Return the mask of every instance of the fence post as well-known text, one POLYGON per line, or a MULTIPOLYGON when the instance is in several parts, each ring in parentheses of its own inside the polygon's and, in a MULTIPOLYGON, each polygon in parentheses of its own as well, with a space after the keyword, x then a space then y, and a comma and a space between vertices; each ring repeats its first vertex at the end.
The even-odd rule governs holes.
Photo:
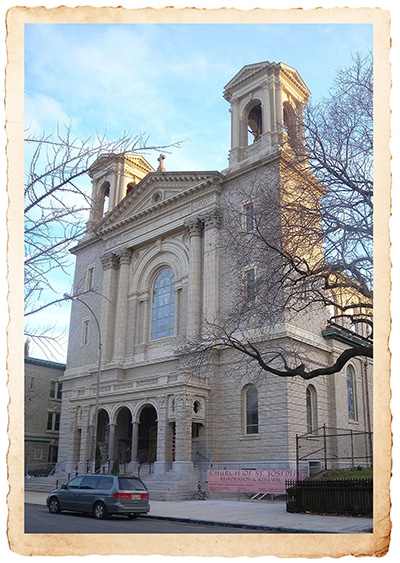
POLYGON ((354 467, 354 448, 353 435, 353 431, 351 428, 350 432, 351 446, 351 455, 352 467, 354 467))
POLYGON ((299 437, 297 433, 296 436, 296 477, 298 481, 300 479, 299 470, 299 437))
POLYGON ((323 426, 323 430, 324 446, 324 460, 325 472, 327 469, 327 452, 326 435, 326 426, 324 422, 323 426))

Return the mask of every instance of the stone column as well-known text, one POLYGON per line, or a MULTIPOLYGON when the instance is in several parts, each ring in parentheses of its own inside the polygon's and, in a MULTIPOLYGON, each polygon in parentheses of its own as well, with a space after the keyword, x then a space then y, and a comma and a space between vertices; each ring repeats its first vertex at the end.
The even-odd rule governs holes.
POLYGON ((113 341, 114 320, 116 301, 115 289, 116 285, 116 277, 118 265, 118 260, 115 254, 109 252, 102 256, 101 260, 104 272, 103 277, 101 308, 101 322, 100 320, 102 339, 102 358, 105 363, 111 360, 113 341))
POLYGON ((113 360, 124 360, 126 353, 127 323, 128 307, 128 298, 129 284, 130 268, 132 253, 132 249, 123 249, 119 255, 120 268, 117 292, 117 299, 116 314, 114 336, 114 349, 113 360))
POLYGON ((164 473, 166 469, 166 462, 171 461, 171 445, 168 440, 168 425, 167 402, 167 396, 163 395, 159 395, 157 398, 157 453, 156 460, 154 464, 154 469, 155 473, 164 473))
POLYGON ((108 455, 108 460, 110 460, 112 465, 113 459, 114 461, 115 443, 115 427, 116 427, 115 423, 110 423, 109 426, 109 434, 108 455))
POLYGON ((218 251, 219 243, 220 213, 218 209, 214 209, 204 217, 204 257, 203 280, 203 315, 206 321, 211 322, 215 321, 218 306, 219 292, 219 255, 218 251))
POLYGON ((137 463, 138 445, 138 422, 136 421, 132 421, 132 430, 131 451, 131 462, 137 463))
POLYGON ((240 145, 239 121, 239 102, 237 98, 233 98, 231 101, 231 106, 230 110, 231 114, 231 149, 237 149, 240 145))
POLYGON ((202 270, 202 235, 203 225, 199 218, 196 218, 186 224, 190 237, 189 263, 188 294, 187 335, 192 337, 199 336, 202 316, 201 304, 202 296, 201 278, 202 270))
POLYGON ((271 130, 271 105, 270 92, 270 88, 269 81, 263 85, 263 97, 264 99, 262 105, 263 133, 267 133, 270 134, 271 130))

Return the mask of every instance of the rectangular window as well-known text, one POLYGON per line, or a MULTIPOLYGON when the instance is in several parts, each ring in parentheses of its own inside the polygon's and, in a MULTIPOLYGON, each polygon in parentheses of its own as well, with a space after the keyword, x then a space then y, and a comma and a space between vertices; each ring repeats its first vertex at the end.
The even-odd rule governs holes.
POLYGON ((254 205, 253 203, 249 203, 244 206, 244 228, 245 232, 250 233, 254 231, 255 225, 255 220, 254 205))
POLYGON ((48 414, 47 425, 47 430, 52 431, 53 429, 53 413, 49 412, 48 414))
POLYGON ((60 415, 59 413, 55 413, 54 429, 55 431, 59 431, 60 429, 60 415))
POLYGON ((89 333, 90 321, 91 320, 87 319, 83 321, 82 330, 82 345, 87 345, 89 342, 89 333))
POLYGON ((42 449, 34 449, 34 460, 38 461, 42 460, 43 454, 43 453, 42 449))
POLYGON ((86 278, 86 290, 88 291, 93 290, 94 286, 94 266, 92 266, 88 268, 86 278))
POLYGON ((62 383, 60 383, 56 381, 51 381, 50 384, 50 398, 57 399, 62 399, 62 383))
POLYGON ((255 272, 254 269, 252 269, 245 272, 245 283, 246 301, 249 303, 254 301, 256 297, 255 273, 255 272))

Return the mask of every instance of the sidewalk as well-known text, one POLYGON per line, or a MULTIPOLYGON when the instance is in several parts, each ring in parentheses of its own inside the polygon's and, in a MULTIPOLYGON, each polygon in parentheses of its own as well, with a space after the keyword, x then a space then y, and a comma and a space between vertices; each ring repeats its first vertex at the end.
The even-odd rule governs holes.
MULTIPOLYGON (((170 520, 206 523, 213 523, 245 527, 254 530, 274 530, 287 533, 314 533, 345 534, 372 533, 372 518, 288 513, 284 502, 253 501, 230 501, 216 500, 194 501, 175 502, 151 501, 151 510, 149 514, 143 517, 157 518, 170 520)), ((46 505, 47 493, 25 491, 25 503, 33 504, 46 505)))

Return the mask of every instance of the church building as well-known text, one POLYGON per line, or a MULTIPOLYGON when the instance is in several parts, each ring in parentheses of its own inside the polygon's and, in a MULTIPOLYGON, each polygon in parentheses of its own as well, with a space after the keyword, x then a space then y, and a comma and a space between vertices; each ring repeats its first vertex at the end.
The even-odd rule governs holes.
MULTIPOLYGON (((234 350, 220 348, 203 363, 177 351, 184 346, 206 336, 211 324, 233 315, 240 298, 248 303, 242 318, 251 318, 251 304, 257 297, 257 279, 268 279, 270 263, 260 266, 250 253, 240 252, 230 236, 234 227, 244 235, 251 233, 260 204, 255 186, 263 186, 263 197, 279 193, 283 158, 289 160, 302 145, 301 121, 295 118, 306 104, 311 94, 297 71, 283 63, 263 62, 244 66, 223 89, 231 114, 231 146, 226 170, 168 171, 168 160, 161 154, 154 168, 141 154, 105 155, 94 162, 90 170, 93 203, 85 235, 71 251, 76 257, 67 363, 64 377, 57 472, 65 476, 94 469, 108 473, 117 462, 120 473, 140 473, 154 498, 191 498, 198 482, 206 483, 208 469, 299 469, 303 476, 325 466, 371 464, 370 444, 372 411, 372 364, 364 358, 352 359, 340 373, 307 381, 299 377, 287 378, 264 373, 234 350), (323 428, 328 440, 328 449, 312 448, 305 438, 323 428), (345 430, 352 439, 342 439, 332 429, 345 430)), ((329 365, 348 344, 334 332, 326 330, 328 313, 320 303, 292 314, 286 310, 283 296, 274 294, 275 309, 261 319, 254 315, 255 327, 271 345, 298 347, 318 366, 329 365)), ((285 222, 276 213, 270 230, 281 237, 285 222)))

